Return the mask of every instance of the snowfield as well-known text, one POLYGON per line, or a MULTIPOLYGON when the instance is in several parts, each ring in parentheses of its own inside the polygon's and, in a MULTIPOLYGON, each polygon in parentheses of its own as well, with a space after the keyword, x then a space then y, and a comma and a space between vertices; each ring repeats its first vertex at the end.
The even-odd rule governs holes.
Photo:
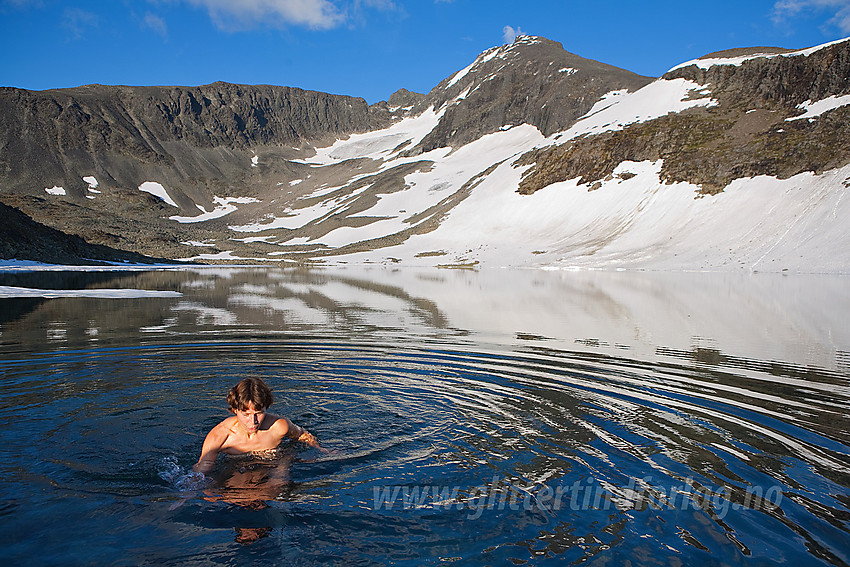
POLYGON ((180 208, 177 204, 169 195, 167 191, 162 184, 156 182, 146 181, 141 184, 138 189, 141 191, 149 193, 157 197, 167 204, 168 204, 176 208, 180 208))

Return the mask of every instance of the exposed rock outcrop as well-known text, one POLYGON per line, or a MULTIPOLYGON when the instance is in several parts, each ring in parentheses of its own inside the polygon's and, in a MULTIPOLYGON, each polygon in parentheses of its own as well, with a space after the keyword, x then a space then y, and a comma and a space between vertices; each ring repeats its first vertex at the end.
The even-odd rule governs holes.
MULTIPOLYGON (((818 172, 850 163, 850 106, 838 108, 814 120, 785 120, 803 113, 797 105, 850 93, 850 40, 803 55, 779 55, 788 50, 770 49, 770 56, 753 57, 737 65, 721 64, 703 68, 693 64, 677 68, 662 76, 664 80, 686 79, 707 87, 717 104, 630 125, 621 130, 579 138, 565 144, 532 152, 523 157, 519 164, 533 164, 520 185, 519 192, 529 194, 558 181, 579 178, 581 183, 593 184, 611 174, 616 166, 624 161, 663 160, 662 179, 668 182, 686 181, 701 186, 703 192, 716 193, 738 178, 765 175, 786 178, 805 171, 818 172)), ((767 48, 724 52, 713 56, 737 57, 751 53, 764 54, 767 48)))

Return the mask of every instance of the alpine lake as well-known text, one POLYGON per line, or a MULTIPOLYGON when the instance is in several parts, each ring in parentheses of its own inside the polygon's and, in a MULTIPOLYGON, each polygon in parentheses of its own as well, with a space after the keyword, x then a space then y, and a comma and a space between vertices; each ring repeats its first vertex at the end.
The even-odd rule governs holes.
POLYGON ((430 269, 342 266, 330 268, 182 267, 178 269, 0 270, 0 553, 9 564, 62 565, 433 565, 453 562, 462 565, 849 565, 850 559, 850 288, 848 276, 752 273, 705 273, 430 269), (224 395, 244 377, 262 377, 276 394, 272 411, 314 432, 328 452, 286 440, 273 454, 221 458, 208 476, 191 473, 207 431, 229 415, 224 395))

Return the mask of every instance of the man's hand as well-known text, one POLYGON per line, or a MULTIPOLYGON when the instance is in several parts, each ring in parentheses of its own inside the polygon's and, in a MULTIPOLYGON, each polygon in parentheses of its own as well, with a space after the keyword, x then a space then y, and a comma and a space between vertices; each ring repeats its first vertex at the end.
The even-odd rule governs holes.
POLYGON ((320 450, 326 453, 330 452, 319 444, 319 442, 315 436, 306 430, 300 428, 302 432, 297 439, 298 442, 302 442, 320 450))

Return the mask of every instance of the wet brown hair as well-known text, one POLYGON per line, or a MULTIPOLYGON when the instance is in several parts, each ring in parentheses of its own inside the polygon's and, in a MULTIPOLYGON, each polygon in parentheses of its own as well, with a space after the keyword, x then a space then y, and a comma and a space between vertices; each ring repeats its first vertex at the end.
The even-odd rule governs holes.
POLYGON ((273 404, 273 395, 269 387, 260 378, 245 378, 238 383, 231 389, 227 395, 227 400, 231 412, 238 410, 244 411, 249 404, 253 405, 254 409, 259 411, 268 409, 273 404))

